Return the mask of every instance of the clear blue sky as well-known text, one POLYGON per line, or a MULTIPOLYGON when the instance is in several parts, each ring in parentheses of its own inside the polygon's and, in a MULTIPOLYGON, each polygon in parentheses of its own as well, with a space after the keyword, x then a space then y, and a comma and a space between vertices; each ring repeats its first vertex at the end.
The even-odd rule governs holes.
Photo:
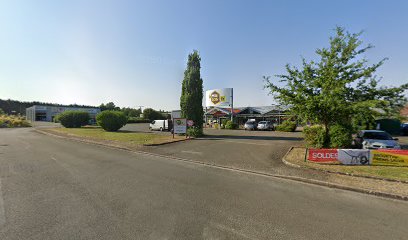
POLYGON ((363 41, 377 46, 366 55, 373 63, 385 57, 391 58, 377 73, 383 77, 383 84, 389 86, 408 82, 408 1, 319 1, 315 0, 281 1, 218 0, 210 1, 149 1, 59 0, 39 1, 0 0, 0 99, 35 100, 65 104, 74 103, 96 105, 113 100, 117 105, 134 107, 139 105, 168 110, 179 108, 180 87, 188 53, 195 49, 199 50, 202 58, 202 74, 204 89, 234 87, 235 106, 255 106, 272 104, 273 100, 263 88, 262 76, 284 73, 284 64, 289 63, 296 65, 300 63, 300 56, 313 59, 315 49, 326 46, 328 37, 337 24, 353 32, 364 30, 363 41))

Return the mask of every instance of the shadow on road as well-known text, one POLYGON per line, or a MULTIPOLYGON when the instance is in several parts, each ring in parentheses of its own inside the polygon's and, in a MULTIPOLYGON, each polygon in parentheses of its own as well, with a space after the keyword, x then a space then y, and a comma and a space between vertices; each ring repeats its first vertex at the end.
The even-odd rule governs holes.
POLYGON ((303 139, 299 137, 295 137, 277 136, 257 136, 229 135, 208 135, 198 139, 197 140, 215 139, 213 140, 221 139, 219 140, 226 139, 233 139, 252 140, 277 140, 296 141, 302 141, 303 139))

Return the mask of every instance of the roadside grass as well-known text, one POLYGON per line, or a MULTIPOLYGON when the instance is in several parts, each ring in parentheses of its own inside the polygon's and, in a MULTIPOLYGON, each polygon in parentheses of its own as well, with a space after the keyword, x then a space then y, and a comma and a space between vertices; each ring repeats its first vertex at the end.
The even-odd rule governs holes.
POLYGON ((83 139, 87 139, 99 141, 113 141, 118 143, 122 143, 126 145, 142 145, 161 144, 165 143, 176 142, 185 139, 185 137, 177 136, 173 139, 171 134, 167 135, 156 134, 152 133, 136 132, 124 131, 112 132, 108 132, 99 127, 91 126, 92 127, 72 128, 57 128, 47 129, 46 131, 52 132, 61 135, 78 137, 83 139))
POLYGON ((287 155, 285 160, 291 163, 299 165, 305 167, 320 170, 334 172, 338 172, 346 174, 372 177, 402 181, 408 182, 408 167, 377 166, 361 166, 353 165, 355 166, 347 165, 342 165, 339 163, 317 163, 306 161, 305 163, 305 155, 306 151, 305 148, 299 148, 295 148, 287 155))

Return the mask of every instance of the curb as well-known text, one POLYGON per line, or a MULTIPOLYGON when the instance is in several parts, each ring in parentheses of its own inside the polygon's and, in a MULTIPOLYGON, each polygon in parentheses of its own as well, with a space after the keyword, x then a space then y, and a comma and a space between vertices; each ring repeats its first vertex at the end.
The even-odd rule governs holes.
POLYGON ((287 165, 293 167, 298 168, 309 169, 332 174, 337 174, 347 176, 357 177, 370 179, 379 180, 391 182, 395 182, 399 183, 408 184, 408 181, 391 179, 364 175, 348 173, 341 172, 328 170, 316 168, 315 167, 303 166, 293 163, 290 162, 286 160, 286 157, 295 147, 292 146, 282 159, 282 162, 287 165))
MULTIPOLYGON (((92 143, 97 145, 108 146, 123 149, 127 150, 132 151, 132 149, 121 146, 116 145, 112 144, 108 144, 96 141, 89 139, 83 140, 85 139, 76 138, 72 138, 68 136, 64 136, 52 133, 38 129, 34 129, 34 131, 35 131, 42 134, 50 136, 62 138, 64 139, 75 140, 79 142, 92 143)), ((183 139, 179 139, 175 141, 171 142, 158 143, 148 144, 142 144, 142 146, 158 146, 170 144, 175 143, 182 142, 195 139, 194 137, 190 137, 190 138, 183 139)))
MULTIPOLYGON (((159 154, 137 150, 133 150, 128 148, 114 145, 111 145, 93 141, 87 141, 61 136, 36 129, 34 131, 38 132, 38 133, 67 140, 89 144, 97 145, 125 151, 132 153, 135 153, 152 156, 163 158, 169 158, 174 160, 186 162, 227 170, 251 174, 259 176, 270 177, 295 181, 304 183, 308 184, 312 184, 326 187, 357 192, 382 197, 390 198, 398 200, 408 201, 408 196, 404 196, 369 190, 351 187, 322 181, 299 177, 274 174, 259 172, 245 169, 230 167, 209 163, 188 159, 178 157, 159 154)), ((291 147, 284 157, 295 147, 291 147)), ((302 167, 297 165, 295 166, 302 167)))
POLYGON ((143 144, 143 146, 158 146, 170 144, 175 143, 182 142, 195 139, 194 137, 190 137, 190 138, 181 139, 171 142, 158 143, 154 144, 143 144))

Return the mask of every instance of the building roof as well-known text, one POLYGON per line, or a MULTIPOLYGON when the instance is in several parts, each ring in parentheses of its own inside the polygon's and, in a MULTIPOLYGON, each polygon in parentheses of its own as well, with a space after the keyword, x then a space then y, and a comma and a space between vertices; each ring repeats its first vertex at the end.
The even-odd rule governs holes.
MULTIPOLYGON (((243 114, 256 114, 263 115, 267 114, 271 112, 277 112, 282 111, 282 112, 288 109, 287 107, 273 105, 271 106, 267 106, 247 107, 238 107, 233 109, 234 113, 234 115, 243 114), (245 112, 249 112, 250 113, 245 113, 245 112)), ((219 112, 229 115, 231 112, 231 108, 212 107, 204 114, 213 114, 219 112)))
POLYGON ((407 118, 408 118, 408 103, 402 110, 401 108, 400 115, 407 118))

